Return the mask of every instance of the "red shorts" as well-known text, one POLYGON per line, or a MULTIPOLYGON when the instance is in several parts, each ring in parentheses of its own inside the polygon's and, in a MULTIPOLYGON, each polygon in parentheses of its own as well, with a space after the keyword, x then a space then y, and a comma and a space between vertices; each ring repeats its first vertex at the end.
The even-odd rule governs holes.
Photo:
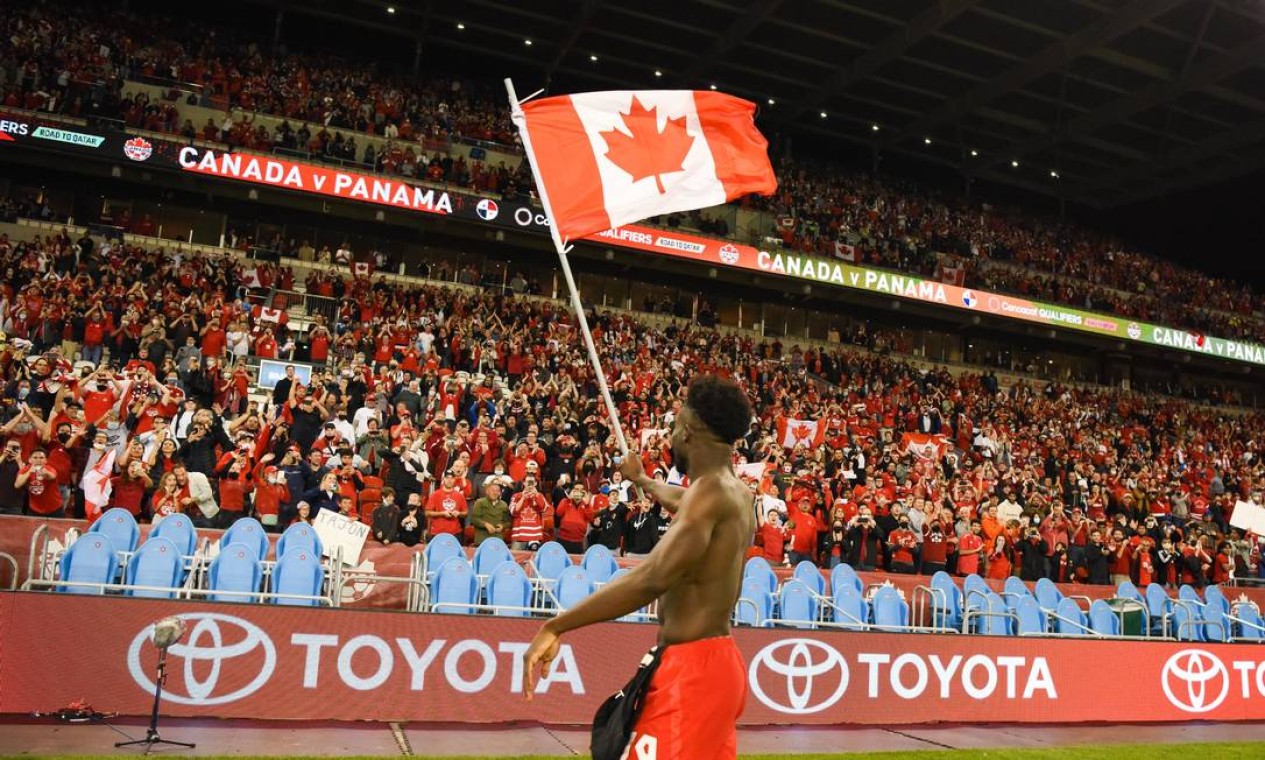
POLYGON ((747 690, 747 676, 740 652, 732 638, 724 636, 668 646, 647 690, 643 710, 637 722, 625 757, 629 760, 714 760, 737 757, 736 723, 744 707, 747 690))

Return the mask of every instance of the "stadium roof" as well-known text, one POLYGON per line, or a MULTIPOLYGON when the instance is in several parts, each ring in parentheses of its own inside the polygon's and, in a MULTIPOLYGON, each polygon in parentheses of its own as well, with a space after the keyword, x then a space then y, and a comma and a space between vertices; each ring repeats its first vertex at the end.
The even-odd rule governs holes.
POLYGON ((424 49, 453 48, 518 64, 521 93, 537 80, 591 87, 717 87, 761 102, 765 127, 793 127, 958 168, 973 176, 1099 207, 1116 206, 1220 180, 1265 167, 1265 4, 1256 0, 692 0, 621 2, 594 0, 464 0, 455 4, 430 0, 260 0, 275 7, 421 39, 424 49))

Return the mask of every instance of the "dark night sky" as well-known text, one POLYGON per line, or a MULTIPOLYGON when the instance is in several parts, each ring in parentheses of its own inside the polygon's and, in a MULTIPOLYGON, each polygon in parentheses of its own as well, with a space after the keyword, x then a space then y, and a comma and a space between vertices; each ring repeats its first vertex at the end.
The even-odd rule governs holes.
MULTIPOLYGON (((1130 241, 1134 248, 1265 290, 1265 169, 1250 175, 1125 207, 1103 211, 1068 206, 1067 216, 1130 241)), ((293 48, 343 56, 354 60, 376 60, 384 70, 407 71, 413 60, 413 45, 401 37, 384 39, 379 33, 291 13, 286 19, 283 40, 293 48)), ((523 72, 519 64, 507 65, 493 57, 431 45, 424 59, 425 76, 453 75, 496 82, 508 74, 522 77, 525 89, 540 72, 523 72)), ((825 156, 844 169, 869 170, 869 150, 856 144, 823 140, 820 135, 796 134, 793 128, 780 135, 768 135, 775 150, 793 145, 796 159, 825 156)), ((946 169, 892 154, 882 162, 882 172, 890 176, 917 179, 956 193, 963 187, 961 178, 946 169)), ((221 0, 216 7, 215 19, 235 18, 233 26, 266 41, 272 38, 272 12, 248 0, 221 0)), ((1057 213, 1056 201, 1001 186, 977 186, 978 196, 1034 209, 1047 214, 1057 213)), ((204 23, 209 20, 198 4, 172 6, 167 0, 132 0, 131 7, 138 11, 182 15, 204 23)), ((594 89, 592 82, 569 81, 561 75, 555 79, 551 90, 594 89)))

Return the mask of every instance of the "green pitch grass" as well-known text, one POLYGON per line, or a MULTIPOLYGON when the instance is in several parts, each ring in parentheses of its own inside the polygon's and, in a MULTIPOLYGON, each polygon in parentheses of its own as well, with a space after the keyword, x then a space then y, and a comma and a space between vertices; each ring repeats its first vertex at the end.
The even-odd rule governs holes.
MULTIPOLYGON (((975 760, 979 758, 991 758, 997 760, 1083 760, 1097 758, 1108 760, 1145 760, 1198 758, 1202 760, 1257 760, 1265 756, 1265 729, 1262 729, 1263 743, 1222 743, 1150 745, 1104 745, 1032 749, 960 750, 930 750, 926 751, 834 754, 742 755, 742 760, 860 760, 975 760)), ((98 760, 117 759, 120 755, 101 756, 89 755, 19 755, 12 758, 59 760, 98 760)), ((466 758, 428 758, 424 755, 414 755, 429 760, 557 760, 558 756, 534 756, 466 758)), ((261 758, 233 756, 209 760, 265 760, 261 758)), ((342 760, 381 760, 377 757, 351 757, 342 760)), ((9 759, 0 755, 0 760, 9 759)))

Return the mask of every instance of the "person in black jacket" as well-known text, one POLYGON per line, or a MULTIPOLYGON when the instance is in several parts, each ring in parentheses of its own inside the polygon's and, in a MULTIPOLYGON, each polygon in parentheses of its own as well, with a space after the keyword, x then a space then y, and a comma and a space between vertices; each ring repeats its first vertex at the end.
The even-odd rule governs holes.
POLYGON ((210 478, 215 478, 215 468, 219 455, 216 448, 223 452, 231 451, 236 448, 224 429, 220 419, 210 411, 204 409, 197 412, 191 425, 187 439, 180 448, 179 457, 185 464, 189 471, 198 472, 210 478))
POLYGON ((395 504, 395 492, 391 487, 386 487, 381 490, 382 503, 373 510, 372 517, 372 534, 375 539, 383 544, 388 545, 396 541, 400 525, 401 513, 399 506, 395 504))
POLYGON ((657 544, 661 533, 660 526, 665 523, 660 506, 649 499, 644 498, 634 501, 634 509, 626 520, 625 540, 624 544, 625 556, 643 557, 649 554, 657 544))
POLYGON ((622 503, 610 503, 595 515, 588 533, 588 545, 602 544, 613 552, 617 552, 626 533, 628 510, 622 503))
POLYGON ((340 511, 339 502, 340 494, 337 474, 327 471, 318 487, 304 493, 300 501, 309 504, 309 516, 314 520, 322 509, 332 510, 336 514, 340 511))
POLYGON ((404 509, 401 513, 398 531, 398 539, 403 545, 411 547, 416 545, 420 542, 426 526, 426 522, 420 494, 414 493, 409 495, 404 509))
POLYGON ((1099 585, 1109 585, 1111 564, 1115 558, 1115 553, 1108 550, 1102 542, 1102 534, 1100 530, 1096 529, 1090 532, 1089 541, 1085 548, 1085 561, 1088 574, 1088 583, 1099 585))
POLYGON ((1049 545, 1041 536, 1039 531, 1035 528, 1028 528, 1024 540, 1016 543, 1015 548, 1020 556, 1020 576, 1022 580, 1034 582, 1048 576, 1046 553, 1049 549, 1049 545))
POLYGON ((848 547, 848 562, 855 570, 875 570, 879 559, 883 555, 886 540, 886 533, 874 520, 867 508, 849 521, 847 537, 848 547))

